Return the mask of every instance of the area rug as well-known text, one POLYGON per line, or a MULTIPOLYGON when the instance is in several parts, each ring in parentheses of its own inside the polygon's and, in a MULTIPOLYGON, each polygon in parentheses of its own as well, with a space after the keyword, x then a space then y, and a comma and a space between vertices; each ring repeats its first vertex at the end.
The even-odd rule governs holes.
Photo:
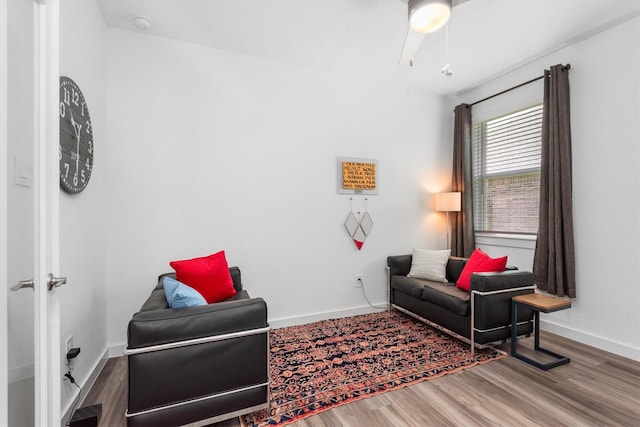
POLYGON ((424 380, 436 378, 504 357, 505 353, 492 349, 478 350, 472 359, 469 346, 399 312, 381 312, 351 317, 322 321, 304 325, 275 329, 271 333, 271 404, 269 410, 263 410, 241 417, 242 426, 253 427, 284 425, 337 406, 420 382, 424 380))

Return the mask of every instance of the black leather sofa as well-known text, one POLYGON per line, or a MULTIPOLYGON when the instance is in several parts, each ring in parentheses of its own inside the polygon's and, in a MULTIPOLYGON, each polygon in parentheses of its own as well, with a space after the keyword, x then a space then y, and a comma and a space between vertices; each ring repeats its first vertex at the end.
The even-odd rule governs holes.
MULTIPOLYGON (((481 347, 495 342, 508 340, 511 336, 511 306, 510 301, 513 296, 534 292, 534 275, 530 272, 520 271, 511 267, 506 271, 498 273, 475 273, 471 275, 471 292, 456 288, 455 283, 462 272, 467 258, 449 257, 446 267, 446 277, 449 283, 435 282, 417 278, 407 277, 411 269, 412 255, 388 256, 387 263, 390 309, 394 308, 419 319, 428 324, 471 344, 472 353, 476 347, 481 347)), ((533 314, 532 310, 518 310, 517 329, 518 336, 530 334, 533 330, 533 314)))
POLYGON ((128 345, 124 352, 128 358, 128 406, 126 417, 128 426, 173 426, 193 423, 197 425, 209 424, 269 407, 269 325, 267 321, 267 305, 261 298, 250 298, 248 293, 242 289, 241 274, 238 267, 230 267, 230 272, 237 294, 222 302, 202 306, 173 309, 168 307, 162 282, 163 276, 175 274, 163 274, 139 312, 134 314, 128 325, 128 345))

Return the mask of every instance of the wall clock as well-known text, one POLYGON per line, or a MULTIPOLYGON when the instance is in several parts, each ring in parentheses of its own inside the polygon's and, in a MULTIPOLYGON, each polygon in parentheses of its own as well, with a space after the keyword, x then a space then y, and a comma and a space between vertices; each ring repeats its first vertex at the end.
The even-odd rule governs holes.
POLYGON ((62 189, 70 194, 78 193, 85 189, 89 181, 93 167, 94 151, 93 131, 87 103, 78 85, 71 78, 62 76, 60 80, 60 102, 59 106, 60 122, 60 136, 59 151, 60 183, 62 189))

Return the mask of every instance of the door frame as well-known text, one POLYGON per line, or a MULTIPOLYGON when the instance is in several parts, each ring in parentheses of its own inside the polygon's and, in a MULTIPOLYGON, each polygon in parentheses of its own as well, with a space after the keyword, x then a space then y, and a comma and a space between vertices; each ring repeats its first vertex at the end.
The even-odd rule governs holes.
MULTIPOLYGON (((59 135, 58 107, 59 65, 59 0, 33 0, 34 38, 34 110, 35 116, 33 169, 34 173, 34 328, 35 412, 34 417, 35 425, 57 426, 61 423, 60 393, 61 377, 59 296, 57 290, 47 291, 48 274, 59 272, 59 209, 58 160, 57 151, 59 135)), ((0 162, 8 166, 7 132, 8 116, 8 64, 8 33, 7 0, 0 0, 0 35, 5 42, 0 43, 0 130, 0 162)), ((8 313, 7 294, 11 286, 8 282, 7 267, 8 260, 7 215, 8 211, 7 194, 9 180, 7 172, 0 175, 0 271, 5 272, 0 279, 0 312, 8 313)), ((0 425, 8 425, 8 342, 7 319, 0 323, 0 425)))
MULTIPOLYGON (((5 318, 0 321, 0 359, 0 403, 8 403, 8 332, 7 328, 8 314, 8 294, 9 290, 7 268, 8 241, 7 230, 7 196, 8 172, 0 173, 0 271, 4 273, 0 279, 0 313, 5 313, 5 318)), ((7 81, 7 46, 8 40, 7 0, 0 0, 0 49, 0 164, 8 166, 7 136, 7 96, 8 92, 7 81)), ((0 404, 0 425, 8 425, 8 409, 6 404, 0 404)), ((0 168, 0 170, 8 170, 5 168, 0 168)))
POLYGON ((36 137, 34 161, 34 174, 37 181, 35 195, 35 262, 36 266, 34 291, 35 297, 34 318, 35 388, 35 425, 45 425, 53 426, 61 424, 61 387, 59 291, 55 289, 48 291, 48 274, 59 275, 59 162, 58 158, 59 136, 59 0, 37 0, 34 7, 35 78, 36 137))

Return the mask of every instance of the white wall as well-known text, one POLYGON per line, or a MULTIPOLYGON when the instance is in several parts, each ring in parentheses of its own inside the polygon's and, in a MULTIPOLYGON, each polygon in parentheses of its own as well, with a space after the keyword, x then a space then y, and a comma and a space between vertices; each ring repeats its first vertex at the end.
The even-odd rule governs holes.
MULTIPOLYGON (((107 307, 105 262, 106 258, 106 227, 105 206, 107 186, 107 139, 105 83, 106 85, 105 24, 93 1, 79 0, 61 0, 60 5, 60 74, 71 78, 78 84, 84 95, 91 115, 95 145, 94 167, 89 184, 83 192, 73 195, 61 192, 60 203, 60 238, 61 242, 60 271, 69 278, 67 284, 60 288, 61 376, 66 372, 65 341, 68 336, 73 335, 73 347, 81 347, 81 353, 73 362, 73 375, 80 385, 85 385, 96 366, 105 357, 107 337, 107 307)), ((77 388, 64 380, 61 394, 62 414, 66 412, 77 394, 77 388)))
MULTIPOLYGON (((576 340, 635 359, 640 361, 640 319, 637 315, 640 291, 636 278, 640 276, 640 267, 636 260, 640 258, 640 174, 639 170, 640 110, 640 18, 635 18, 614 28, 553 53, 459 97, 461 102, 471 102, 542 74, 542 70, 558 63, 571 63, 570 75, 573 165, 573 194, 577 295, 570 310, 544 315, 544 328, 576 340)), ((520 248, 512 250, 502 246, 506 241, 484 239, 479 243, 490 253, 507 253, 518 258, 523 265, 530 269, 534 251, 520 248)))
MULTIPOLYGON (((386 256, 410 252, 412 247, 445 247, 443 216, 432 213, 430 195, 450 183, 452 111, 443 109, 440 98, 410 88, 401 77, 351 65, 342 69, 309 69, 124 31, 108 29, 108 85, 107 90, 109 155, 107 219, 107 277, 110 347, 125 344, 128 319, 138 310, 156 283, 157 274, 170 270, 168 261, 205 255, 224 249, 230 264, 241 266, 244 284, 252 296, 261 296, 268 302, 269 320, 280 324, 317 313, 321 317, 367 306, 360 290, 355 288, 354 274, 362 273, 369 299, 375 303, 386 302, 386 256), (379 195, 368 196, 368 209, 376 225, 360 252, 342 226, 350 209, 349 196, 337 195, 337 156, 372 158, 379 161, 379 195)), ((364 196, 354 197, 354 211, 364 210, 364 196)))

